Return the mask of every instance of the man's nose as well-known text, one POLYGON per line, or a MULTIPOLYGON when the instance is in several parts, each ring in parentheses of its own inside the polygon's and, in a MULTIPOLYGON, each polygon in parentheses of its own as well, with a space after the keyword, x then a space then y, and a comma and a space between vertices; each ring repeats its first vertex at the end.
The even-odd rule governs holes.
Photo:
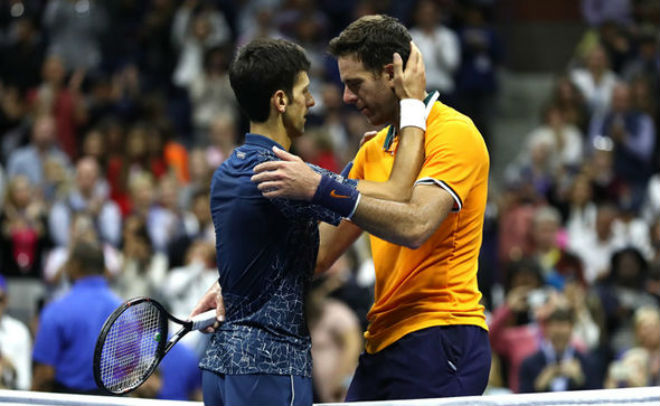
POLYGON ((354 104, 357 100, 357 96, 346 86, 344 87, 343 99, 344 103, 349 104, 354 104))

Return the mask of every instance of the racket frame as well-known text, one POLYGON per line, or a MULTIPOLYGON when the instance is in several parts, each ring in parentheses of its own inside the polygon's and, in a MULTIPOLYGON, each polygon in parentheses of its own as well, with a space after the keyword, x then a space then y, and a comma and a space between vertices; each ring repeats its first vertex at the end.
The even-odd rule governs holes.
POLYGON ((95 347, 93 363, 94 378, 98 387, 102 389, 109 394, 114 395, 122 395, 130 392, 136 389, 144 383, 154 372, 164 357, 175 344, 186 334, 192 330, 193 325, 193 321, 184 321, 172 315, 157 301, 148 297, 136 297, 125 302, 112 313, 106 320, 98 337, 95 347), (180 324, 183 326, 167 341, 160 339, 156 350, 155 359, 149 369, 145 371, 136 384, 124 389, 120 391, 114 391, 106 387, 101 378, 101 358, 103 351, 104 344, 108 334, 116 320, 126 311, 130 308, 144 302, 148 302, 158 309, 160 317, 159 323, 162 327, 161 334, 162 338, 167 338, 169 328, 168 323, 168 319, 180 324))

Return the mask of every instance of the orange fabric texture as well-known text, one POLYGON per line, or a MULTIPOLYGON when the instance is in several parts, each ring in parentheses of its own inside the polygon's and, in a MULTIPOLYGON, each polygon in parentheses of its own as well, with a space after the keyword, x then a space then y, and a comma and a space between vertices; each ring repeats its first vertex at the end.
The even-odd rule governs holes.
MULTIPOLYGON (((419 248, 414 250, 370 236, 371 246, 376 275, 374 304, 368 314, 369 326, 365 335, 367 352, 376 353, 411 332, 434 326, 455 325, 475 325, 487 329, 480 293, 477 284, 478 257, 482 239, 482 230, 488 189, 489 155, 482 137, 470 119, 440 102, 436 102, 428 116, 425 143, 425 160, 415 187, 441 187, 449 192, 455 200, 454 208, 432 236, 419 248)), ((385 128, 361 148, 356 157, 349 177, 374 181, 385 181, 389 178, 397 145, 397 137, 387 151, 383 146, 389 128, 385 128)))

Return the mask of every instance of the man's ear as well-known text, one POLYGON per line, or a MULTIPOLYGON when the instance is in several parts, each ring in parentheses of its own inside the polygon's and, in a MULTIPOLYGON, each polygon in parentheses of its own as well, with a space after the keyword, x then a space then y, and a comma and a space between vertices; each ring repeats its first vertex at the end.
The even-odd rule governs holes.
POLYGON ((393 71, 393 64, 392 63, 384 65, 382 75, 384 75, 387 79, 389 83, 393 85, 394 72, 393 71))
POLYGON ((271 99, 272 104, 278 112, 282 114, 286 111, 286 107, 289 103, 288 102, 288 97, 284 91, 282 90, 277 90, 273 95, 271 99))

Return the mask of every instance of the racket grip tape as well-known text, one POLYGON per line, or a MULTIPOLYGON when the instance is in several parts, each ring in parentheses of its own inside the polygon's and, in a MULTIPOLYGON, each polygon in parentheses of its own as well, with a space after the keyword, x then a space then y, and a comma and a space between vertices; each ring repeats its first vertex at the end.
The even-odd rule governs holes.
POLYGON ((213 325, 217 321, 216 316, 216 311, 217 310, 213 309, 197 315, 191 319, 192 323, 192 330, 202 330, 213 325))

